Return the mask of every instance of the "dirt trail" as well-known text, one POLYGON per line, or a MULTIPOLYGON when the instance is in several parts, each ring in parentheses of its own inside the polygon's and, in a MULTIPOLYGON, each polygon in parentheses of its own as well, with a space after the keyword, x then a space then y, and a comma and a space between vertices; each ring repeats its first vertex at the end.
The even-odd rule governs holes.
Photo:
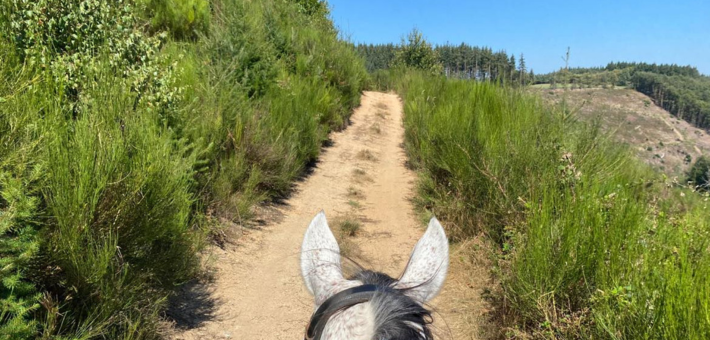
MULTIPOLYGON (((351 245, 347 251, 359 254, 358 258, 368 267, 397 277, 403 270, 412 248, 423 232, 424 222, 417 218, 411 203, 415 174, 405 166, 406 158, 403 148, 402 105, 396 95, 366 91, 362 98, 362 104, 351 117, 352 125, 342 132, 331 134, 333 145, 324 151, 312 174, 299 184, 294 195, 271 216, 261 230, 249 230, 240 237, 236 247, 215 250, 213 282, 187 287, 187 298, 174 312, 184 325, 173 332, 173 339, 301 339, 306 323, 312 312, 312 300, 303 283, 299 269, 299 249, 306 227, 318 211, 325 210, 332 230, 337 233, 337 221, 347 217, 359 221, 361 228, 357 237, 346 239, 351 245)), ((451 270, 444 289, 433 305, 447 323, 437 322, 439 332, 444 338, 463 339, 478 339, 479 317, 486 309, 480 294, 486 283, 485 261, 471 261, 454 247, 451 252, 451 270), (472 278, 471 271, 481 275, 472 278)))

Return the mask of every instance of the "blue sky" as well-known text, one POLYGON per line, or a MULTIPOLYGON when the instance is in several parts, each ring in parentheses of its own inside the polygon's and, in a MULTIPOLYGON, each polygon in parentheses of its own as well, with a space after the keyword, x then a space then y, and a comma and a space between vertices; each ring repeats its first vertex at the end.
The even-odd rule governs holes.
POLYGON ((343 34, 354 42, 377 43, 399 42, 402 36, 416 26, 430 42, 437 44, 465 42, 475 46, 488 46, 496 50, 505 50, 518 56, 524 54, 528 68, 533 68, 536 73, 544 73, 560 68, 564 63, 562 59, 567 47, 571 48, 570 66, 602 66, 611 61, 640 61, 652 63, 672 63, 696 66, 703 74, 710 75, 710 0, 617 0, 578 1, 574 0, 529 1, 518 0, 457 1, 448 0, 328 0, 332 18, 343 34))

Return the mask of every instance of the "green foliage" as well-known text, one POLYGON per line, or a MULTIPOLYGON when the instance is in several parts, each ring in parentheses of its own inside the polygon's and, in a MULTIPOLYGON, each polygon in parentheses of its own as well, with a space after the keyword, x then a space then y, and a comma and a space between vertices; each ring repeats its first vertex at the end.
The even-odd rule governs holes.
POLYGON ((329 130, 344 127, 368 75, 351 45, 340 40, 325 10, 306 12, 300 2, 227 0, 212 3, 219 11, 211 13, 207 1, 91 1, 42 0, 2 2, 0 48, 0 325, 0 338, 27 338, 32 337, 84 339, 101 338, 143 339, 159 337, 158 320, 173 289, 199 272, 198 253, 221 220, 238 222, 249 216, 252 204, 289 193, 292 182, 318 155, 329 130), (143 14, 150 17, 152 25, 145 25, 143 14))
POLYGON ((688 172, 688 176, 687 180, 700 189, 707 190, 710 183, 710 160, 703 156, 702 156, 697 159, 688 172))
POLYGON ((613 62, 604 67, 572 67, 549 73, 538 75, 535 80, 536 83, 549 83, 556 79, 559 82, 566 79, 571 82, 580 80, 582 76, 587 76, 597 82, 604 84, 625 86, 631 84, 634 76, 637 72, 646 72, 660 75, 673 76, 679 76, 695 78, 702 77, 696 67, 688 66, 681 66, 673 64, 656 64, 620 62, 613 62), (569 75, 562 75, 566 73, 569 75))
POLYGON ((479 225, 472 223, 474 214, 479 212, 480 225, 487 225, 488 230, 497 240, 503 237, 505 226, 514 224, 520 214, 520 202, 510 198, 528 197, 531 183, 537 183, 545 179, 547 169, 556 169, 564 152, 559 135, 563 126, 541 111, 538 103, 513 91, 503 91, 490 83, 470 83, 463 81, 448 81, 444 78, 426 78, 416 75, 404 75, 405 79, 398 86, 403 92, 405 100, 405 137, 411 160, 427 174, 420 187, 422 204, 444 218, 459 226, 451 235, 456 239, 471 236, 479 231, 479 225), (529 126, 544 127, 545 131, 537 131, 529 126))
MULTIPOLYGON (((32 220, 37 212, 37 197, 28 192, 29 183, 23 183, 22 179, 14 178, 12 173, 3 171, 0 175, 0 238, 0 308, 0 338, 26 338, 32 336, 36 331, 37 322, 30 320, 30 314, 38 308, 39 296, 33 285, 25 280, 25 271, 30 261, 38 250, 37 229, 32 220)), ((37 180, 40 173, 34 172, 30 180, 37 180)))
MULTIPOLYGON (((186 89, 185 102, 190 103, 182 112, 181 125, 175 127, 179 134, 206 151, 205 169, 197 177, 209 195, 208 202, 215 205, 219 213, 237 221, 250 215, 250 205, 267 197, 282 196, 290 191, 292 180, 301 174, 305 166, 316 158, 329 130, 343 128, 352 108, 359 103, 360 90, 364 85, 367 76, 361 59, 354 53, 352 46, 339 40, 331 22, 323 15, 303 15, 297 3, 224 1, 223 9, 215 19, 222 24, 213 27, 208 37, 184 56, 187 65, 207 65, 199 68, 183 67, 180 83, 200 83, 186 89), (292 34, 294 27, 298 29, 298 34, 292 34)), ((184 54, 184 50, 169 52, 184 54)))
POLYGON ((328 16, 329 12, 326 2, 322 0, 295 0, 294 2, 298 4, 299 12, 303 13, 310 16, 328 16))
POLYGON ((140 337, 140 333, 151 333, 155 327, 153 316, 162 308, 162 301, 173 286, 192 277, 198 268, 197 252, 201 234, 192 228, 191 211, 193 200, 191 190, 193 172, 191 155, 185 152, 168 131, 162 131, 158 114, 145 105, 134 108, 136 96, 129 91, 130 84, 106 72, 92 75, 98 81, 96 86, 86 90, 91 103, 81 103, 80 112, 87 112, 67 121, 64 110, 48 109, 45 113, 47 141, 43 156, 47 165, 47 186, 43 188, 50 220, 45 230, 45 257, 56 270, 45 278, 45 285, 55 292, 57 302, 66 313, 55 331, 90 329, 97 335, 140 337), (122 320, 115 315, 127 315, 122 320))
POLYGON ((424 38, 422 33, 415 28, 408 34, 406 42, 403 37, 399 50, 396 53, 393 62, 393 67, 403 67, 427 71, 433 74, 439 74, 442 70, 442 66, 438 59, 438 55, 432 47, 424 38))
POLYGON ((608 64, 604 69, 608 71, 621 70, 632 68, 633 69, 640 72, 647 72, 671 76, 679 75, 677 76, 699 77, 700 74, 696 67, 688 66, 682 66, 674 64, 654 64, 630 62, 613 62, 608 64))
POLYGON ((98 50, 108 47, 132 30, 132 8, 128 1, 105 2, 94 0, 73 1, 69 0, 45 0, 35 1, 20 0, 2 3, 9 20, 3 23, 3 28, 7 38, 12 40, 17 50, 26 58, 30 58, 33 63, 39 63, 45 66, 53 61, 49 56, 53 54, 95 54, 98 50))
MULTIPOLYGON (((489 47, 476 47, 463 43, 459 45, 451 45, 447 44, 434 47, 436 57, 442 68, 442 72, 449 78, 471 79, 517 85, 524 85, 530 83, 534 77, 526 73, 524 58, 521 54, 520 68, 516 69, 516 65, 513 55, 509 56, 504 50, 495 52, 489 47)), ((361 44, 357 46, 358 53, 366 60, 366 67, 371 72, 388 69, 395 66, 395 59, 406 43, 399 46, 391 44, 370 45, 361 44)))
POLYGON ((483 231, 500 247, 497 271, 502 285, 501 301, 507 313, 506 326, 525 332, 535 339, 583 338, 588 339, 704 339, 710 337, 710 282, 705 274, 710 268, 710 257, 706 251, 710 240, 707 225, 707 205, 698 194, 653 184, 661 181, 602 133, 596 125, 578 125, 563 111, 549 111, 534 98, 516 91, 485 83, 456 81, 410 73, 401 75, 395 85, 405 99, 406 147, 414 164, 421 170, 418 203, 448 221, 450 235, 456 240, 483 231))
MULTIPOLYGON (((25 117, 13 117, 0 110, 0 338, 31 338, 37 330, 37 322, 31 319, 31 314, 38 309, 40 295, 32 283, 26 281, 27 268, 39 249, 39 242, 37 234, 39 227, 39 193, 37 193, 37 183, 42 177, 42 168, 32 162, 32 157, 37 144, 29 142, 27 137, 33 133, 32 129, 25 129, 25 117)), ((4 82, 0 88, 0 96, 9 94, 14 84, 4 82)))
POLYGON ((137 94, 136 104, 145 104, 165 115, 177 101, 179 93, 170 86, 172 71, 158 55, 163 37, 148 37, 137 27, 138 23, 133 14, 134 9, 128 1, 107 2, 94 0, 71 1, 67 0, 43 0, 39 1, 15 1, 10 5, 5 4, 10 19, 1 26, 7 33, 8 40, 13 42, 17 54, 26 65, 48 71, 53 79, 62 79, 62 86, 67 99, 63 104, 71 107, 75 115, 81 107, 78 103, 91 100, 83 97, 84 89, 97 81, 90 76, 97 70, 97 57, 105 59, 113 72, 131 80, 131 91, 137 94))
POLYGON ((208 31, 210 18, 210 5, 208 0, 139 0, 144 7, 145 13, 148 17, 153 31, 160 31, 164 30, 170 32, 173 37, 180 39, 192 39, 197 38, 200 33, 205 33, 208 31))
POLYGON ((687 121, 695 126, 702 128, 706 128, 710 127, 710 77, 693 77, 678 75, 671 76, 646 72, 636 72, 632 80, 634 85, 635 89, 653 98, 656 104, 667 110, 672 114, 687 121))

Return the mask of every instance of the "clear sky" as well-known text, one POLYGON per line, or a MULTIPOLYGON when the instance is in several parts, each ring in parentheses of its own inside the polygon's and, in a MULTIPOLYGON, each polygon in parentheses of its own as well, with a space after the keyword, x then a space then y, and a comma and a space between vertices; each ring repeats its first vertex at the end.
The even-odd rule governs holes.
POLYGON ((431 43, 436 44, 465 42, 475 46, 485 46, 515 54, 516 58, 523 52, 528 67, 541 74, 560 68, 564 63, 562 59, 567 47, 571 48, 570 66, 602 66, 611 61, 641 61, 651 63, 671 63, 696 66, 703 74, 710 75, 710 0, 582 0, 551 0, 547 1, 521 0, 456 1, 449 0, 328 0, 332 18, 343 34, 353 42, 376 43, 400 42, 401 38, 414 27, 418 28, 431 43))

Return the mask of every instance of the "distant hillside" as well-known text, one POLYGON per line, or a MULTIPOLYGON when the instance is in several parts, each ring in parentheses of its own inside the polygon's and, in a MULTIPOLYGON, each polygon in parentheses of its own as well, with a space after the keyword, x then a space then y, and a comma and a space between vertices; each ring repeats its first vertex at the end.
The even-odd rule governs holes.
POLYGON ((674 116, 662 108, 654 104, 650 97, 631 89, 603 89, 598 88, 571 91, 535 89, 546 102, 558 103, 565 97, 572 108, 578 109, 575 117, 581 121, 591 121, 599 119, 603 127, 612 131, 618 140, 631 146, 639 158, 671 177, 676 176, 681 180, 690 166, 699 156, 710 154, 710 137, 707 132, 690 124, 674 116))
POLYGON ((710 77, 702 75, 695 67, 664 64, 630 63, 609 63, 606 67, 584 68, 573 68, 536 76, 534 84, 549 84, 550 88, 563 87, 580 88, 621 86, 635 89, 649 96, 655 103, 681 119, 685 120, 695 126, 706 129, 710 128, 710 77))

